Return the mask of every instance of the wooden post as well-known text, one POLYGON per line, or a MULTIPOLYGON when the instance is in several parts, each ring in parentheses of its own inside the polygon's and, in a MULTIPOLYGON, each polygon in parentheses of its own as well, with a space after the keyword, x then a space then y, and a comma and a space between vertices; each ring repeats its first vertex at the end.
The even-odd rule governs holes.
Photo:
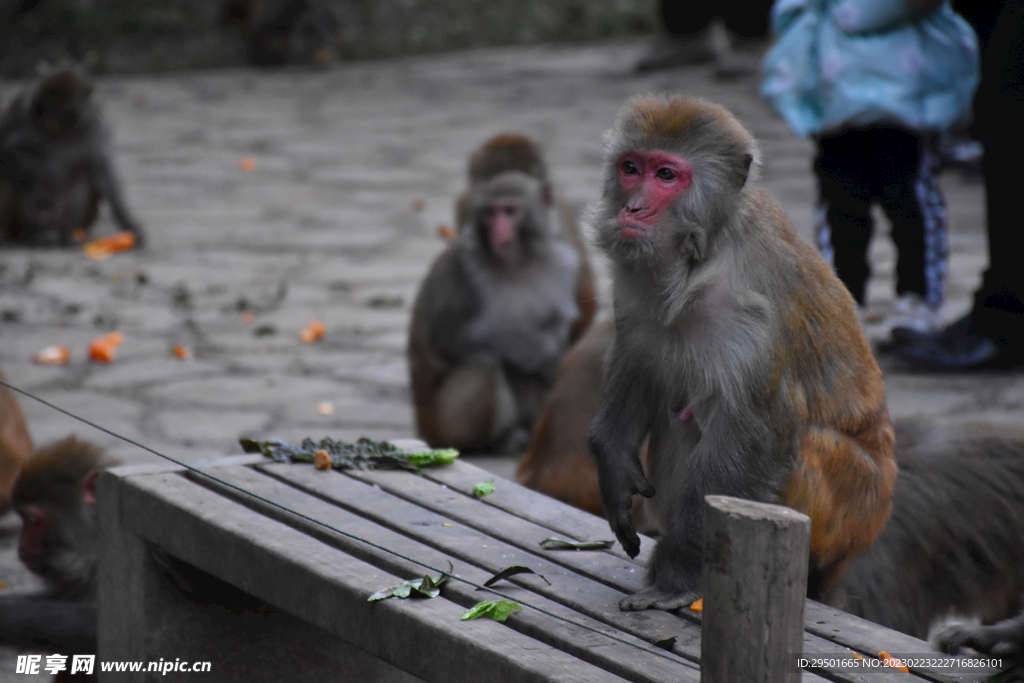
POLYGON ((715 495, 706 497, 703 588, 704 600, 701 655, 703 683, 798 683, 802 673, 795 665, 795 659, 802 650, 804 609, 807 579, 810 521, 806 515, 786 507, 715 495))

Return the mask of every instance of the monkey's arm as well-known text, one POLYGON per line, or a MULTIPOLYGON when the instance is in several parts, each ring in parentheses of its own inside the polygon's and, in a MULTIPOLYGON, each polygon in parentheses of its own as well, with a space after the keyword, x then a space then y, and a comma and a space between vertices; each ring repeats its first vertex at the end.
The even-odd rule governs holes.
POLYGON ((120 183, 113 166, 108 145, 104 143, 97 143, 92 154, 92 172, 96 188, 102 197, 106 198, 110 205, 113 216, 116 222, 122 230, 135 234, 137 246, 142 246, 146 238, 140 224, 134 219, 128 209, 122 193, 120 183))
POLYGON ((62 601, 43 598, 13 597, 0 602, 0 645, 24 648, 43 648, 65 654, 95 654, 97 645, 97 612, 95 603, 62 601))
POLYGON ((640 541, 632 522, 632 501, 635 494, 651 497, 656 492, 645 476, 639 458, 640 447, 651 426, 653 414, 651 395, 653 382, 649 381, 648 374, 637 361, 622 357, 617 350, 613 355, 607 383, 603 390, 597 411, 590 428, 589 445, 598 465, 601 498, 610 527, 629 556, 634 557, 639 553, 640 541))
POLYGON ((422 331, 424 342, 433 354, 453 366, 463 365, 474 356, 481 355, 485 351, 469 330, 473 322, 479 317, 482 305, 481 297, 463 268, 456 248, 450 248, 439 256, 423 283, 414 311, 414 325, 422 331))

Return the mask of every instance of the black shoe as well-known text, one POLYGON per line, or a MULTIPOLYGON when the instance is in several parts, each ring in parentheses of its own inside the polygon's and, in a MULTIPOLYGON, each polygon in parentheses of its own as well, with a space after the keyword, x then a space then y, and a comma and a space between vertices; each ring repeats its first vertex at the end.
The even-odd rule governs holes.
POLYGON ((1020 363, 1020 359, 1011 357, 993 340, 972 330, 969 314, 937 333, 927 334, 904 328, 893 328, 894 353, 912 365, 934 370, 958 371, 1014 367, 1020 363))

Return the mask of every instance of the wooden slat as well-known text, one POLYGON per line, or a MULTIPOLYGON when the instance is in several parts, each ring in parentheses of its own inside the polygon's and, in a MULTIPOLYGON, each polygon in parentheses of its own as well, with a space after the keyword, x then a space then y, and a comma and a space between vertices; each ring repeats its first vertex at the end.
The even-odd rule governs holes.
POLYGON ((468 501, 491 518, 494 528, 479 523, 465 524, 464 515, 445 515, 445 501, 449 499, 453 506, 465 496, 440 488, 410 473, 390 472, 393 481, 404 480, 414 486, 424 485, 435 491, 434 509, 406 500, 371 482, 337 473, 317 471, 310 467, 270 464, 259 469, 301 489, 368 518, 376 524, 392 529, 433 547, 443 549, 464 561, 483 566, 494 572, 512 565, 528 566, 549 579, 554 586, 549 587, 533 578, 512 577, 513 583, 528 582, 530 589, 582 613, 651 642, 661 637, 677 636, 677 653, 697 661, 699 657, 699 628, 666 612, 627 613, 620 610, 617 605, 626 590, 612 587, 579 570, 593 562, 618 563, 624 577, 631 577, 629 569, 635 569, 634 587, 641 586, 642 570, 603 552, 543 551, 537 544, 547 532, 499 510, 489 508, 472 499, 468 501), (507 542, 509 526, 524 526, 529 548, 507 542))
MULTIPOLYGON (((435 547, 443 547, 467 561, 489 562, 494 571, 513 564, 529 565, 556 584, 551 588, 531 582, 532 590, 584 614, 650 641, 661 635, 678 637, 674 651, 696 661, 699 657, 699 613, 682 610, 685 620, 663 611, 623 612, 616 606, 622 594, 642 586, 643 572, 608 552, 543 551, 536 543, 550 530, 522 520, 503 510, 482 504, 492 493, 479 500, 456 491, 436 487, 432 482, 406 472, 348 471, 349 476, 317 471, 308 466, 272 464, 257 468, 311 493, 370 518, 374 523, 390 527, 435 547), (598 580, 605 573, 617 573, 617 592, 608 592, 598 580), (429 515, 441 515, 452 527, 439 527, 429 515)), ((837 675, 836 680, 861 683, 908 682, 918 678, 897 670, 870 674, 870 680, 853 671, 837 675)), ((805 652, 849 656, 848 649, 809 634, 805 639, 805 652)))
POLYGON ((418 601, 387 600, 370 605, 365 599, 379 587, 398 583, 400 578, 326 545, 294 529, 270 519, 173 473, 119 480, 122 525, 171 554, 321 628, 426 681, 474 683, 481 680, 523 681, 619 681, 623 679, 490 620, 459 621, 463 608, 443 598, 418 601))
MULTIPOLYGON (((447 570, 451 561, 456 575, 479 585, 509 564, 487 563, 501 549, 496 546, 486 558, 466 557, 446 552, 446 547, 428 546, 349 511, 247 468, 218 469, 215 474, 222 481, 245 489, 277 504, 363 539, 365 543, 271 507, 258 499, 241 500, 268 516, 301 530, 312 537, 321 539, 353 556, 405 578, 415 578, 432 572, 399 556, 412 557, 435 568, 447 570)), ((582 615, 534 592, 538 586, 548 586, 540 577, 522 575, 517 583, 505 582, 497 587, 511 599, 523 601, 589 628, 583 628, 529 609, 516 613, 509 623, 512 627, 632 681, 656 682, 669 680, 696 681, 700 679, 696 665, 673 657, 646 642, 582 615), (609 634, 632 644, 628 645, 600 635, 609 634)), ((446 597, 466 607, 491 596, 463 583, 452 581, 443 589, 446 597)), ((355 482, 335 473, 312 471, 317 479, 343 479, 390 504, 392 497, 378 489, 355 482)), ((437 526, 446 523, 432 513, 420 510, 417 519, 420 526, 437 526)), ((460 537, 464 530, 471 534, 470 546, 476 548, 480 535, 454 526, 444 530, 449 540, 460 537)), ((230 496, 239 496, 238 491, 220 489, 230 496)), ((560 577, 553 573, 548 578, 557 584, 560 577)))
MULTIPOLYGON (((439 495, 428 487, 407 479, 387 476, 396 473, 375 471, 351 472, 350 476, 372 482, 394 493, 431 509, 436 505, 451 505, 445 510, 471 526, 492 530, 497 516, 478 512, 479 508, 466 502, 481 502, 547 529, 568 535, 577 540, 589 540, 612 537, 606 521, 514 483, 501 480, 494 492, 477 501, 471 493, 478 482, 495 478, 491 473, 466 463, 456 461, 452 466, 422 469, 423 478, 441 484, 464 495, 462 499, 439 495), (463 515, 456 514, 455 509, 468 511, 463 515)), ((901 652, 929 653, 934 649, 926 642, 834 610, 844 627, 840 629, 829 628, 827 632, 817 628, 816 609, 826 607, 808 600, 805 610, 805 629, 850 649, 875 657, 881 649, 876 646, 882 642, 898 644, 901 652), (866 627, 858 626, 861 621, 866 627)), ((951 675, 939 669, 922 669, 913 671, 917 677, 941 683, 965 680, 962 674, 951 675)), ((589 563, 589 567, 572 564, 573 568, 599 580, 604 576, 621 577, 621 573, 608 574, 608 568, 603 560, 589 563), (602 574, 596 577, 588 570, 596 570, 602 574)), ((656 540, 642 536, 641 553, 634 562, 642 567, 656 540)), ((499 537, 525 548, 521 534, 507 537, 494 530, 499 537)), ((833 650, 812 639, 808 644, 820 655, 833 650)), ((681 616, 700 624, 702 615, 682 610, 681 616)), ((636 590, 631 583, 619 583, 613 580, 612 585, 631 591, 636 590)), ((617 545, 609 554, 630 561, 617 545)), ((884 675, 905 676, 904 672, 892 671, 884 675)), ((898 649, 892 644, 890 651, 898 649)))
MULTIPOLYGON (((568 505, 560 501, 510 481, 501 480, 493 492, 481 499, 487 505, 492 506, 576 540, 596 540, 614 537, 606 520, 568 505)), ((475 466, 456 460, 451 466, 424 468, 420 471, 424 477, 472 497, 473 487, 481 481, 496 479, 493 475, 475 466)), ((645 567, 653 548, 655 540, 641 534, 641 550, 635 562, 645 567)), ((627 555, 616 545, 611 552, 622 558, 629 559, 627 555)))

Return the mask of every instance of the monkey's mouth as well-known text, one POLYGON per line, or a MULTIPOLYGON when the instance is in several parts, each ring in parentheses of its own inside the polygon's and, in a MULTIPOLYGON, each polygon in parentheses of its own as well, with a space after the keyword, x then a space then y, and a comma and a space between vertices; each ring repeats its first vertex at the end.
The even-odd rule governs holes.
POLYGON ((630 239, 649 237, 650 233, 649 229, 640 226, 632 225, 624 225, 620 223, 619 226, 619 232, 620 236, 630 239))

